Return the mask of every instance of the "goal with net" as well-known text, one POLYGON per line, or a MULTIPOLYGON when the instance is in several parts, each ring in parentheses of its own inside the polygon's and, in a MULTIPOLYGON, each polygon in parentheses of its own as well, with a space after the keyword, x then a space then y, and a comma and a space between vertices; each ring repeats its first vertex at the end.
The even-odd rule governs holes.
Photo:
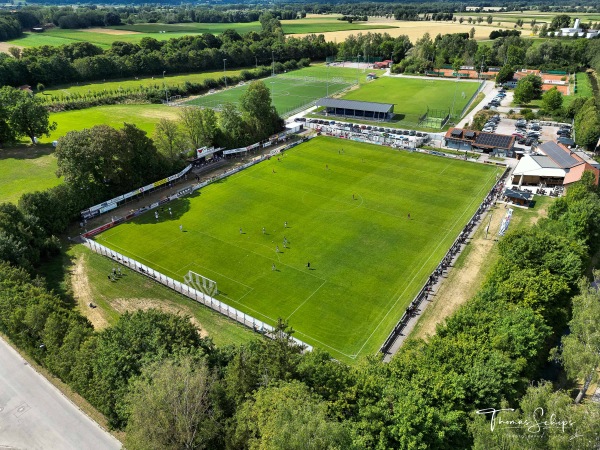
POLYGON ((184 276, 184 280, 187 285, 208 296, 213 297, 218 294, 217 282, 190 270, 187 275, 184 276))

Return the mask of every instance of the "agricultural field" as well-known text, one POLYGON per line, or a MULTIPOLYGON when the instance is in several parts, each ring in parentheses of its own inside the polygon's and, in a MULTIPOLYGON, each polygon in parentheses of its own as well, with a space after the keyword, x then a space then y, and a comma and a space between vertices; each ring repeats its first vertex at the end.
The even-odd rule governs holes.
MULTIPOLYGON (((143 37, 150 37, 162 41, 185 36, 207 33, 220 34, 228 29, 234 29, 241 34, 252 31, 259 32, 261 28, 260 22, 251 22, 247 23, 196 23, 174 24, 139 24, 118 26, 113 28, 99 28, 75 30, 52 29, 39 33, 25 33, 23 37, 9 41, 9 45, 24 47, 34 47, 44 45, 55 46, 80 42, 89 42, 104 48, 109 48, 114 41, 134 43, 140 42, 143 37)), ((335 18, 287 20, 282 21, 284 33, 289 34, 301 33, 306 34, 351 30, 394 29, 394 25, 369 24, 368 22, 349 23, 336 20, 335 18)))
POLYGON ((21 195, 27 192, 41 191, 58 185, 62 181, 56 175, 57 165, 56 158, 52 155, 53 150, 51 146, 43 146, 39 145, 35 147, 18 147, 10 149, 0 149, 0 202, 12 202, 16 204, 21 195))
POLYGON ((50 114, 50 122, 55 121, 58 125, 56 129, 49 138, 44 138, 41 142, 51 142, 63 136, 69 131, 80 130, 102 124, 108 125, 117 128, 121 128, 125 122, 134 124, 139 128, 151 135, 154 130, 154 126, 159 122, 161 118, 174 119, 178 118, 178 109, 162 105, 146 104, 120 104, 94 107, 83 110, 77 110, 54 113, 50 114))
POLYGON ((450 80, 436 80, 425 78, 383 77, 363 85, 358 89, 350 91, 341 98, 349 100, 369 101, 395 104, 394 111, 396 116, 391 123, 386 123, 386 126, 404 127, 409 126, 416 126, 421 116, 426 112, 429 106, 430 111, 435 109, 446 112, 452 109, 453 102, 455 114, 459 114, 477 89, 480 83, 450 80))
POLYGON ((498 171, 495 167, 413 153, 400 152, 384 147, 323 137, 319 137, 288 151, 278 159, 273 158, 203 189, 199 194, 172 203, 173 217, 144 215, 96 236, 99 242, 181 281, 190 270, 217 281, 219 292, 217 298, 257 318, 273 324, 280 317, 287 319, 300 340, 327 350, 336 358, 349 362, 376 352, 423 283, 445 253, 495 181, 498 171))
MULTIPOLYGON (((329 82, 304 75, 304 70, 294 71, 289 77, 279 76, 263 79, 266 86, 270 89, 272 101, 279 115, 284 116, 322 97, 336 93, 350 86, 350 84, 341 79, 332 80, 329 82)), ((248 89, 249 83, 198 97, 185 103, 189 105, 217 108, 226 103, 230 102, 236 104, 244 92, 248 89)))
MULTIPOLYGON (((73 85, 58 86, 51 89, 44 90, 44 95, 51 95, 60 96, 76 94, 85 94, 106 91, 112 91, 132 89, 155 87, 163 90, 165 85, 169 87, 181 86, 187 82, 192 83, 200 83, 208 79, 218 79, 224 76, 224 72, 222 70, 179 75, 173 75, 165 74, 164 79, 161 73, 154 77, 131 78, 102 82, 93 82, 85 83, 83 82, 73 85)), ((228 70, 225 72, 227 76, 239 76, 243 69, 238 69, 234 70, 228 70)), ((254 68, 249 68, 245 70, 251 70, 254 68)))

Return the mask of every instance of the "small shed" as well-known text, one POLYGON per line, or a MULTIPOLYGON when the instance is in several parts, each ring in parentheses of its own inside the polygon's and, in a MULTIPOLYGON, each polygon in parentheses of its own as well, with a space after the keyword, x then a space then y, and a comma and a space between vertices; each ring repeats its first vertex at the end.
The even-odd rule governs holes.
POLYGON ((523 190, 513 189, 506 189, 503 194, 506 201, 509 201, 517 205, 528 207, 530 206, 533 195, 531 192, 523 190))

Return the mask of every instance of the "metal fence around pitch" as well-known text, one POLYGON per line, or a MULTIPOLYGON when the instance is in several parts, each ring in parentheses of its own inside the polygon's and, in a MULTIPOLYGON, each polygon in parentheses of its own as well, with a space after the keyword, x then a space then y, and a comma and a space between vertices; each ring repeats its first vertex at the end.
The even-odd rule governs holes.
POLYGON ((459 117, 455 118, 459 120, 464 116, 464 115, 467 111, 471 105, 471 104, 478 94, 482 91, 485 86, 486 81, 484 79, 479 85, 478 89, 475 92, 471 97, 462 110, 459 117))
MULTIPOLYGON (((120 264, 157 282, 172 289, 181 294, 218 312, 243 325, 268 336, 272 336, 274 328, 268 324, 236 309, 183 283, 173 279, 131 258, 127 257, 96 242, 88 238, 82 237, 84 244, 94 252, 109 258, 116 263, 120 264)), ((312 351, 312 346, 294 337, 290 338, 306 351, 312 351)))
POLYGON ((428 299, 432 287, 448 268, 453 260, 458 257, 464 247, 467 238, 470 234, 477 226, 482 215, 493 203, 500 190, 503 182, 510 169, 506 167, 502 175, 490 190, 487 195, 469 221, 460 233, 448 251, 410 304, 406 309, 404 313, 379 350, 383 355, 387 355, 397 339, 408 324, 412 316, 416 314, 421 303, 428 299))

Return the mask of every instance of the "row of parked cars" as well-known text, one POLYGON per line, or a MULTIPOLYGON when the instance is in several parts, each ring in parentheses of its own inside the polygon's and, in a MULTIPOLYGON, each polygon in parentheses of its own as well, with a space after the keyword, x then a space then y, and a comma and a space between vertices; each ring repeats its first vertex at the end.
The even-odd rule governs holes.
POLYGON ((528 123, 525 119, 519 119, 515 125, 516 129, 513 134, 517 139, 517 143, 522 145, 529 146, 536 145, 538 142, 541 135, 541 126, 539 122, 533 121, 528 123))
POLYGON ((504 89, 502 87, 498 92, 498 94, 486 105, 485 105, 483 109, 487 109, 496 108, 500 105, 502 100, 506 97, 506 93, 504 89))
POLYGON ((355 124, 317 119, 307 119, 302 117, 298 117, 294 119, 297 122, 306 122, 314 124, 330 126, 336 125, 340 127, 347 127, 356 132, 367 131, 371 131, 380 132, 398 135, 423 137, 428 135, 427 133, 423 133, 412 130, 404 130, 380 127, 361 124, 355 124))
POLYGON ((497 126, 500 121, 500 115, 496 114, 488 120, 485 124, 482 130, 484 132, 493 132, 496 130, 497 126))

